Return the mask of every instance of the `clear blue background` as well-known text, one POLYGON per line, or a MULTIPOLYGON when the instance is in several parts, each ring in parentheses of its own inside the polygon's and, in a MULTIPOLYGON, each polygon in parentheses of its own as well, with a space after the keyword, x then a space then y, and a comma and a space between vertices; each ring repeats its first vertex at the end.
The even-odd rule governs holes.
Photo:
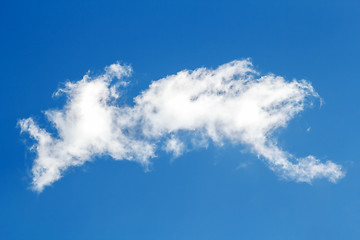
POLYGON ((360 23, 360 1, 256 1, 30 1, 15 1, 1 0, 0 5, 0 134, 0 239, 162 239, 166 240, 261 239, 360 239, 360 172, 359 155, 360 23), (104 67, 118 60, 133 65, 134 73, 127 97, 128 102, 154 80, 183 69, 192 69, 203 66, 214 68, 233 59, 252 58, 257 70, 265 74, 271 72, 285 76, 288 80, 304 78, 311 81, 326 103, 321 107, 317 104, 293 120, 287 128, 278 133, 279 146, 300 157, 312 154, 323 160, 332 160, 343 165, 348 175, 336 184, 321 180, 315 181, 312 185, 283 181, 267 168, 263 162, 237 146, 215 147, 188 153, 175 160, 161 152, 154 162, 151 172, 145 173, 143 168, 135 163, 125 161, 119 162, 108 159, 98 159, 80 168, 74 168, 65 173, 65 177, 39 195, 29 190, 30 179, 29 174, 34 154, 25 149, 33 143, 25 135, 20 135, 16 123, 18 119, 33 116, 44 127, 48 126, 42 114, 43 110, 62 106, 64 99, 52 99, 51 94, 67 80, 78 81, 89 69, 99 74, 104 67))

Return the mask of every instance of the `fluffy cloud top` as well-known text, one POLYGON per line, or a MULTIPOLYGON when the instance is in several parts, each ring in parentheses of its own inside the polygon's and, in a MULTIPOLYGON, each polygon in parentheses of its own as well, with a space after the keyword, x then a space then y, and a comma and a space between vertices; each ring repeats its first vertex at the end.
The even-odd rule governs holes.
POLYGON ((283 177, 301 182, 310 182, 316 178, 326 178, 333 183, 344 176, 341 166, 329 161, 323 163, 314 156, 298 158, 280 149, 271 134, 280 127, 285 127, 289 120, 303 110, 310 98, 318 96, 309 82, 294 80, 290 82, 279 76, 271 75, 260 76, 254 70, 249 59, 225 64, 214 70, 201 68, 191 71, 185 70, 154 82, 143 92, 134 99, 134 106, 118 106, 119 88, 127 85, 123 78, 131 75, 131 67, 117 64, 106 67, 103 75, 92 78, 88 74, 76 83, 67 83, 65 88, 59 90, 56 94, 66 94, 67 102, 61 110, 49 110, 44 113, 57 131, 55 136, 43 129, 39 128, 32 118, 24 119, 18 121, 22 132, 27 132, 36 141, 32 149, 37 153, 32 169, 34 190, 40 191, 60 178, 66 169, 72 166, 79 166, 99 155, 109 155, 116 160, 130 160, 138 162, 147 167, 159 148, 172 153, 175 157, 180 155, 185 151, 187 146, 198 147, 206 146, 210 142, 221 145, 226 143, 246 145, 256 154, 266 160, 270 168, 283 177))

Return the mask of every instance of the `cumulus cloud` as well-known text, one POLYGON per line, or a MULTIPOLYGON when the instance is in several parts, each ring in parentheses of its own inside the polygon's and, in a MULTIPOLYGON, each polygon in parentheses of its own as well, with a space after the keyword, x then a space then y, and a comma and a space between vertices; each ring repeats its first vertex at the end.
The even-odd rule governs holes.
POLYGON ((130 76, 132 67, 118 64, 113 64, 106 68, 103 75, 92 77, 87 74, 80 81, 73 83, 69 82, 55 94, 66 94, 67 101, 64 107, 58 110, 49 110, 44 113, 56 130, 55 135, 39 127, 31 117, 18 121, 22 132, 26 132, 36 141, 32 149, 37 154, 32 169, 34 190, 41 192, 44 188, 61 178, 65 170, 72 166, 81 166, 95 156, 109 155, 116 160, 129 160, 138 162, 147 167, 158 150, 162 149, 176 157, 182 155, 187 148, 205 147, 210 143, 219 144, 247 145, 249 149, 267 162, 268 166, 282 177, 300 182, 310 182, 317 178, 326 178, 333 183, 344 176, 341 166, 329 161, 324 163, 313 156, 298 158, 279 148, 271 135, 275 130, 286 126, 290 119, 303 110, 313 98, 319 97, 308 81, 287 81, 282 77, 271 74, 260 76, 253 68, 249 59, 227 63, 215 69, 200 68, 193 71, 186 70, 153 82, 147 89, 136 97, 132 106, 118 105, 119 91, 128 84, 123 78, 130 76))

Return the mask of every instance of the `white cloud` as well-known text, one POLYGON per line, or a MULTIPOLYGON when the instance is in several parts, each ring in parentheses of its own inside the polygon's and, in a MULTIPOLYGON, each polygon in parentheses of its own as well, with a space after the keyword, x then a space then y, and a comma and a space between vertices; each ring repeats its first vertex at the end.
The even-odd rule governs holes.
POLYGON ((117 64, 105 68, 105 74, 94 78, 86 74, 82 80, 75 83, 67 83, 65 88, 58 90, 58 94, 66 94, 67 102, 63 109, 46 111, 46 116, 58 132, 55 137, 45 130, 39 128, 32 118, 24 119, 19 122, 22 131, 27 132, 37 141, 33 147, 37 155, 32 169, 34 190, 40 191, 60 178, 65 170, 72 166, 79 166, 90 160, 94 156, 107 154, 116 160, 130 160, 139 162, 145 166, 149 165, 160 144, 166 152, 172 152, 175 157, 181 155, 189 145, 196 147, 206 146, 210 142, 221 145, 226 143, 247 145, 253 152, 267 161, 271 169, 286 178, 301 182, 310 182, 316 178, 326 178, 333 182, 344 176, 341 166, 329 161, 322 163, 314 157, 297 158, 279 148, 272 136, 273 131, 286 125, 296 114, 303 110, 310 98, 318 96, 309 82, 294 80, 290 82, 279 76, 271 75, 259 76, 254 70, 249 59, 225 64, 214 70, 202 68, 192 71, 185 70, 178 73, 153 82, 148 89, 136 97, 134 106, 118 106, 116 100, 119 96, 119 87, 124 87, 128 83, 121 79, 131 74, 131 67, 117 64), (112 83, 113 77, 121 80, 112 83))
POLYGON ((167 140, 164 148, 166 152, 168 152, 173 153, 174 157, 178 157, 178 156, 182 155, 185 149, 185 146, 183 142, 179 141, 179 139, 178 139, 173 136, 171 136, 171 138, 167 140))

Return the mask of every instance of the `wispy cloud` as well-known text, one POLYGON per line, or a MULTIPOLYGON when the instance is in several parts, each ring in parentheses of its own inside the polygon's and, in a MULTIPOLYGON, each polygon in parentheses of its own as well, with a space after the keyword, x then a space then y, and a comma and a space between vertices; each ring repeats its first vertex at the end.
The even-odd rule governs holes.
POLYGON ((65 170, 72 166, 80 166, 98 155, 109 155, 116 160, 129 160, 138 162, 147 167, 159 148, 171 153, 176 157, 182 154, 190 145, 191 148, 207 146, 209 142, 217 144, 240 144, 248 146, 251 151, 267 161, 269 167, 283 177, 300 182, 309 182, 317 178, 326 178, 333 183, 344 176, 341 166, 329 161, 323 163, 314 156, 298 158, 282 150, 272 137, 272 132, 281 127, 285 127, 290 119, 303 110, 311 98, 319 97, 309 82, 294 80, 290 82, 281 77, 270 74, 261 76, 254 70, 249 60, 241 60, 225 64, 214 70, 201 68, 191 71, 186 70, 153 82, 148 89, 135 98, 133 106, 118 106, 119 89, 127 84, 123 79, 131 74, 131 67, 117 64, 106 67, 103 75, 95 77, 85 75, 82 80, 74 83, 67 83, 65 88, 59 90, 56 94, 64 94, 68 97, 65 106, 59 110, 49 110, 44 113, 57 131, 55 136, 37 125, 31 117, 18 121, 22 132, 28 132, 35 141, 33 148, 37 155, 32 168, 34 190, 40 191, 60 178, 65 170))

